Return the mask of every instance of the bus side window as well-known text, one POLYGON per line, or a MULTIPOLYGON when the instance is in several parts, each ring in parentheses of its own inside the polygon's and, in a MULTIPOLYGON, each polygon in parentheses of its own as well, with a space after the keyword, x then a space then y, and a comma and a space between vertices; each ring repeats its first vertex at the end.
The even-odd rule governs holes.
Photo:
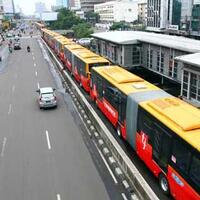
POLYGON ((153 119, 149 116, 148 116, 146 112, 141 109, 139 109, 138 125, 138 132, 142 131, 143 132, 148 135, 149 138, 148 143, 151 144, 152 142, 152 135, 153 119))
POLYGON ((171 158, 172 162, 175 166, 177 168, 184 174, 187 174, 188 172, 189 165, 190 163, 191 153, 184 143, 180 140, 176 139, 174 139, 173 144, 172 156, 171 158))
POLYGON ((192 160, 190 168, 189 176, 194 184, 193 184, 197 191, 200 191, 200 158, 198 158, 194 155, 192 158, 192 160))

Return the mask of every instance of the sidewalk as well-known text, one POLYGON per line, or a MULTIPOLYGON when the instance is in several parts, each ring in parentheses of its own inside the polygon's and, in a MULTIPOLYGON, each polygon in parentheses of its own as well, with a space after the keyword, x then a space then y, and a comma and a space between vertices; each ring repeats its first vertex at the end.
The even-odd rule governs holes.
POLYGON ((0 72, 1 74, 4 70, 7 64, 9 54, 10 54, 8 50, 8 44, 7 40, 5 40, 0 47, 0 54, 1 58, 0 67, 0 72))

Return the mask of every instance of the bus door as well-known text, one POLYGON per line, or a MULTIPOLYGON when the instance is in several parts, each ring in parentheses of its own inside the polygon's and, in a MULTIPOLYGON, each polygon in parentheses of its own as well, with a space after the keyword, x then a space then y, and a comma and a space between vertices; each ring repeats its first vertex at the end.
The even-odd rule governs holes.
POLYGON ((171 153, 172 137, 164 128, 159 125, 155 123, 154 122, 153 133, 153 158, 160 167, 166 174, 167 172, 167 168, 171 153))

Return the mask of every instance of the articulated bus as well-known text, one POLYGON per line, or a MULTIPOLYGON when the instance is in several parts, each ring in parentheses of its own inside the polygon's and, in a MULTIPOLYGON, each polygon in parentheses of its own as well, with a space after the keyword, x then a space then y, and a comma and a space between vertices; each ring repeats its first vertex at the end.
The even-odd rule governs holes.
POLYGON ((90 93, 91 97, 99 108, 116 128, 118 135, 128 142, 156 177, 158 178, 160 187, 165 194, 170 194, 177 200, 200 200, 200 111, 192 106, 177 98, 170 95, 157 87, 117 66, 104 66, 102 67, 93 67, 91 71, 91 81, 90 85, 91 89, 90 93))
POLYGON ((47 29, 43 29, 41 30, 42 34, 42 37, 53 50, 55 49, 55 42, 54 38, 57 37, 58 37, 61 35, 53 31, 51 31, 47 29))
POLYGON ((35 24, 37 28, 37 29, 41 30, 41 29, 45 28, 45 24, 39 23, 40 22, 35 22, 35 24))
POLYGON ((72 63, 74 63, 73 58, 75 57, 73 56, 76 52, 77 51, 81 52, 82 51, 87 51, 87 49, 82 46, 75 43, 70 45, 65 45, 64 50, 64 57, 65 63, 64 63, 67 69, 71 72, 72 72, 72 63))
POLYGON ((72 40, 68 39, 67 38, 63 36, 58 36, 60 37, 55 37, 55 52, 62 62, 63 63, 65 63, 64 56, 64 46, 67 45, 75 44, 72 40))
POLYGON ((81 52, 79 51, 74 52, 74 62, 72 66, 72 73, 76 79, 84 89, 86 92, 90 92, 90 72, 92 67, 109 65, 110 64, 108 60, 94 53, 89 50, 81 52))

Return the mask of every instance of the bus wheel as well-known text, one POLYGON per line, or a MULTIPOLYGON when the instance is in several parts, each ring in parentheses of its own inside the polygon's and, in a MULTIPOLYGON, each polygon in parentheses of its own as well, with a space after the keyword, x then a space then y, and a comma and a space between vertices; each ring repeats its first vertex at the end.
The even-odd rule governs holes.
POLYGON ((167 179, 166 176, 161 173, 159 176, 159 184, 162 191, 165 195, 169 195, 169 184, 167 179))
POLYGON ((118 124, 117 129, 117 133, 120 138, 122 137, 120 126, 118 124))

